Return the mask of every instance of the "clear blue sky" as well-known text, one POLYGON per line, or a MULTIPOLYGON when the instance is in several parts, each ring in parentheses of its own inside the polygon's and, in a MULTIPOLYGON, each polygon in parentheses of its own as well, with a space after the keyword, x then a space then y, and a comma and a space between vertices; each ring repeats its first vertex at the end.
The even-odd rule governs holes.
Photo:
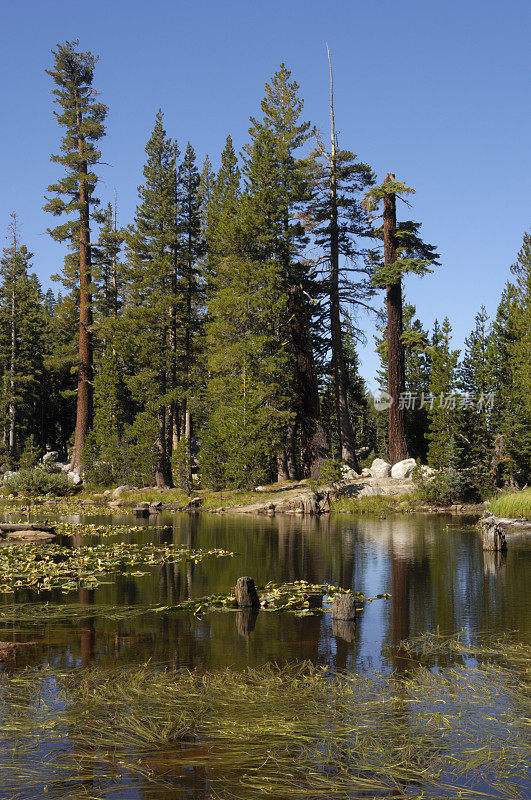
MULTIPOLYGON (((167 131, 183 145, 190 139, 201 163, 207 153, 216 165, 228 131, 239 148, 246 140, 249 114, 257 114, 265 82, 284 60, 301 86, 307 118, 325 130, 328 124, 328 78, 325 45, 327 40, 334 60, 337 122, 341 144, 372 165, 381 179, 389 170, 418 190, 411 215, 423 222, 423 237, 439 246, 443 265, 432 277, 407 279, 406 292, 426 326, 448 313, 454 327, 455 342, 460 347, 482 302, 492 315, 525 230, 530 229, 530 60, 531 4, 525 1, 449 0, 445 2, 342 0, 334 3, 294 0, 262 2, 187 0, 115 0, 88 2, 28 0, 18 4, 3 1, 0 40, 2 124, 0 230, 5 231, 12 209, 20 215, 25 241, 35 254, 35 267, 45 287, 51 274, 60 270, 64 251, 44 233, 50 221, 42 210, 44 189, 58 174, 48 155, 57 150, 59 131, 53 118, 49 78, 43 71, 51 62, 50 50, 58 42, 79 37, 81 46, 101 56, 94 81, 109 109, 107 133, 102 145, 105 162, 98 194, 106 201, 118 190, 120 222, 131 221, 143 160, 143 150, 159 106, 165 110, 167 131)), ((377 361, 372 352, 373 321, 361 319, 370 343, 361 353, 364 376, 371 381, 377 361)))

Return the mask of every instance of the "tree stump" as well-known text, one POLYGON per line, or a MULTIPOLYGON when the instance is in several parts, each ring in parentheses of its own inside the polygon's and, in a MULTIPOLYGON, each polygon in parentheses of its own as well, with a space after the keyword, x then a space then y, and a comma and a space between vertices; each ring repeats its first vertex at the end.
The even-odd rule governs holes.
POLYGON ((254 580, 250 577, 240 577, 237 581, 235 589, 235 596, 238 607, 243 608, 260 608, 260 601, 255 586, 254 580))
POLYGON ((143 501, 143 502, 138 503, 138 505, 134 507, 133 512, 136 516, 143 517, 147 517, 150 513, 149 506, 148 502, 143 501))
POLYGON ((356 610, 355 599, 352 595, 346 594, 338 594, 334 596, 332 606, 332 620, 354 620, 356 617, 356 610))

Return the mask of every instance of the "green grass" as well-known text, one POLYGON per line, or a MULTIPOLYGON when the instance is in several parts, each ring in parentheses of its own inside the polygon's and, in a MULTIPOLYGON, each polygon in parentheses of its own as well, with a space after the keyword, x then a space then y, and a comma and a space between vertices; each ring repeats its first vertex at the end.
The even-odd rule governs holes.
POLYGON ((497 517, 514 518, 524 518, 531 519, 531 487, 517 492, 502 494, 488 502, 488 510, 497 517))
POLYGON ((408 494, 394 497, 381 495, 355 498, 340 495, 331 502, 331 509, 333 513, 344 513, 374 516, 387 516, 392 514, 408 512, 418 510, 419 506, 419 501, 412 495, 408 494))
POLYGON ((131 780, 144 797, 184 797, 190 774, 194 774, 194 788, 206 798, 221 800, 323 800, 359 797, 393 800, 409 798, 474 797, 521 798, 525 797, 529 725, 527 711, 529 678, 521 666, 530 656, 529 646, 502 640, 477 648, 438 638, 411 645, 411 658, 420 647, 421 657, 406 674, 357 673, 335 676, 309 663, 255 667, 239 672, 233 669, 160 671, 150 664, 128 668, 55 669, 51 667, 0 673, 2 724, 0 732, 0 772, 5 796, 33 799, 67 800, 125 797, 131 780), (441 666, 435 674, 424 660, 447 655, 453 659, 453 666, 441 666), (458 659, 473 657, 477 663, 469 666, 458 659))

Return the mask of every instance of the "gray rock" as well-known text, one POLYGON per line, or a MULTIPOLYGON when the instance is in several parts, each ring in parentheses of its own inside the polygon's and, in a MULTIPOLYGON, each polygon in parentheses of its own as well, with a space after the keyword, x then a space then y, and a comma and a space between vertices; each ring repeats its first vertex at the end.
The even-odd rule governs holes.
POLYGON ((394 479, 402 480, 411 476, 412 472, 416 465, 416 461, 412 458, 408 458, 398 462, 392 466, 391 471, 391 477, 394 479))
POLYGON ((361 474, 362 477, 371 477, 371 469, 366 467, 362 469, 361 474))
POLYGON ((358 479, 360 476, 354 469, 343 463, 341 469, 343 476, 343 480, 347 482, 351 482, 358 479))
POLYGON ((377 458, 373 462, 370 469, 371 476, 374 478, 385 478, 390 477, 391 473, 391 465, 383 459, 377 458))
POLYGON ((50 463, 55 463, 59 461, 60 456, 59 451, 48 451, 43 455, 42 460, 43 464, 50 463))
POLYGON ((68 471, 67 476, 71 482, 75 485, 80 485, 82 482, 82 478, 78 473, 73 471, 68 471))
POLYGON ((121 485, 114 489, 112 493, 113 497, 118 498, 124 493, 129 491, 133 491, 135 487, 134 487, 127 485, 121 485))

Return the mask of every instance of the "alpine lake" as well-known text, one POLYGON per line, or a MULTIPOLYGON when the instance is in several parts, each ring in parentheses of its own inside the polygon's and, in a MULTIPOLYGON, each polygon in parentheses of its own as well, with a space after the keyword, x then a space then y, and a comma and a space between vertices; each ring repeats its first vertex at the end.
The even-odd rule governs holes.
MULTIPOLYGON (((96 508, 55 510, 36 506, 23 514, 14 507, 5 511, 3 521, 47 521, 63 534, 63 546, 41 545, 34 565, 0 576, 0 641, 7 646, 0 667, 0 800, 152 799, 355 798, 531 798, 529 771, 531 617, 529 610, 531 551, 523 545, 501 553, 483 552, 473 518, 446 515, 410 514, 378 518, 336 514, 317 517, 162 513, 141 520, 128 513, 106 514, 96 508), (237 610, 230 597, 239 576, 251 576, 265 599, 259 612, 237 610), (359 593, 356 622, 332 620, 329 603, 332 587, 359 593), (61 570, 73 552, 92 547, 89 558, 71 574, 61 570), (42 558, 60 573, 49 583, 42 575, 42 558)), ((0 550, 22 555, 35 545, 1 543, 0 550)))

